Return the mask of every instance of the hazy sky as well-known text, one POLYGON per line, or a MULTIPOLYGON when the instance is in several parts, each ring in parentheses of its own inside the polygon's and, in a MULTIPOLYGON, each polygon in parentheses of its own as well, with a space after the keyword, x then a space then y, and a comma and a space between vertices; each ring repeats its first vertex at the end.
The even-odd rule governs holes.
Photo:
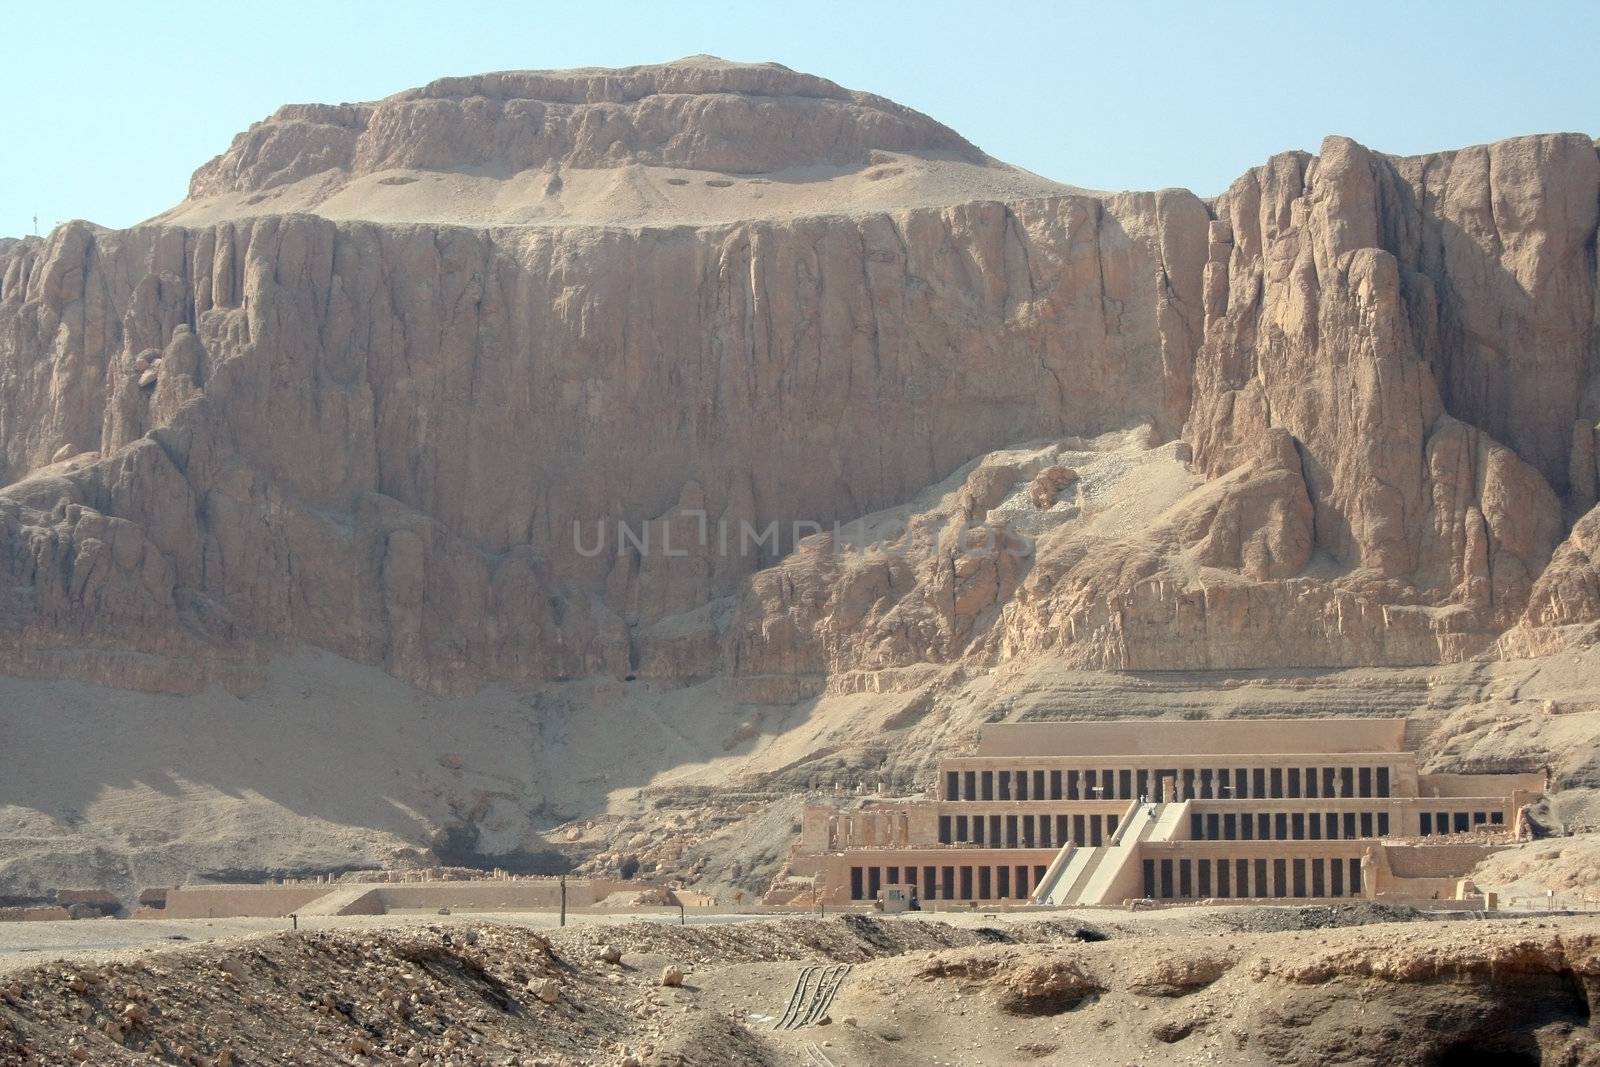
POLYGON ((474 0, 458 3, 256 0, 250 4, 91 0, 78 3, 7 3, 0 10, 0 235, 18 235, 77 216, 112 226, 130 225, 181 200, 190 173, 248 125, 288 102, 366 101, 445 75, 503 69, 630 65, 703 52, 746 61, 772 60, 898 100, 946 122, 993 155, 1057 180, 1098 188, 1186 187, 1210 195, 1277 150, 1316 147, 1323 135, 1338 132, 1385 151, 1407 153, 1481 142, 1520 133, 1570 129, 1600 135, 1600 2, 1453 2, 1099 3, 857 3, 661 0, 651 4, 474 0))

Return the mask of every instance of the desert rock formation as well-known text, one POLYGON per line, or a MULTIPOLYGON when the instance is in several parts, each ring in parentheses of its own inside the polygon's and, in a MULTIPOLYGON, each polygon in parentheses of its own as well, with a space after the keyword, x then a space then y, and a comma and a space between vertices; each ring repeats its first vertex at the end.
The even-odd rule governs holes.
POLYGON ((395 169, 433 170, 478 167, 512 173, 544 167, 595 169, 637 163, 757 175, 797 166, 858 164, 869 151, 949 151, 980 161, 981 155, 959 135, 918 113, 877 96, 844 90, 830 81, 774 65, 740 65, 701 55, 679 63, 626 69, 508 72, 442 79, 373 104, 287 106, 238 137, 227 152, 198 170, 190 185, 191 200, 231 193, 255 193, 334 170, 351 177, 395 169))
MULTIPOLYGON (((1137 423, 1190 449, 1203 496, 1090 554, 1070 536, 1002 575, 978 559, 940 565, 982 593, 928 595, 939 620, 901 634, 898 662, 1052 649, 1097 666, 1169 667, 1432 662, 1480 652, 1521 618, 1567 524, 1594 503, 1596 150, 1588 138, 1547 135, 1417 159, 1389 159, 1340 138, 1253 170, 1210 205, 1189 194, 1048 195, 860 215, 830 212, 720 226, 627 226, 398 226, 272 215, 108 233, 78 223, 6 251, 0 352, 10 644, 17 670, 178 689, 212 677, 247 685, 257 639, 304 640, 432 688, 608 673, 815 670, 781 603, 744 595, 731 646, 719 634, 743 581, 793 543, 719 555, 692 536, 710 523, 831 523, 896 505, 985 452, 1030 439, 1096 435, 1137 423), (682 558, 620 545, 607 526, 650 523, 689 548, 682 558), (1278 643, 1239 639, 1242 624, 1286 633, 1278 643), (579 551, 586 526, 602 551, 579 551)), ((950 131, 900 107, 785 70, 701 61, 615 73, 510 74, 448 80, 371 105, 284 108, 198 172, 183 211, 315 177, 323 190, 381 172, 688 167, 742 175, 800 167, 871 167, 876 153, 947 155, 1005 174, 950 131)), ((1530 626, 1593 622, 1581 539, 1531 606, 1530 626)), ((846 663, 866 645, 848 611, 827 623, 846 663)))
POLYGON ((1041 662, 1110 670, 1412 666, 1555 652, 1592 637, 1600 620, 1600 300, 1595 259, 1600 163, 1590 136, 1554 133, 1413 158, 1388 157, 1341 138, 1271 159, 1210 201, 1181 190, 1096 195, 999 164, 931 118, 805 74, 700 58, 621 71, 521 72, 448 79, 371 104, 287 106, 195 173, 187 200, 151 222, 119 232, 76 221, 41 239, 0 242, 0 659, 6 674, 166 692, 252 691, 285 645, 311 645, 441 694, 579 678, 638 678, 669 685, 739 677, 770 692, 846 691, 874 671, 1041 662), (846 547, 835 521, 871 534, 846 547))

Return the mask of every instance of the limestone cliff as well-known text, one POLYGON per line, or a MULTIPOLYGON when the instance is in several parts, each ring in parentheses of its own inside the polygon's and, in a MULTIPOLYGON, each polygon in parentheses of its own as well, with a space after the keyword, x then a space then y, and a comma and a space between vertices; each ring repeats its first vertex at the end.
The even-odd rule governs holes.
POLYGON ((197 171, 190 185, 191 200, 229 193, 257 193, 310 176, 349 178, 385 170, 482 168, 510 173, 545 167, 600 168, 635 162, 740 174, 758 174, 802 166, 860 164, 873 151, 948 151, 978 161, 983 156, 955 132, 899 104, 773 64, 741 65, 703 56, 670 64, 613 70, 525 71, 445 78, 372 104, 290 105, 237 137, 229 150, 197 171))
POLYGON ((1184 191, 1090 195, 1015 172, 921 114, 781 68, 695 60, 663 67, 450 79, 373 104, 287 107, 195 174, 188 201, 148 224, 116 233, 79 223, 0 247, 0 660, 6 672, 156 689, 251 686, 275 644, 305 641, 435 690, 589 675, 816 674, 934 662, 1049 656, 1092 667, 1226 667, 1439 662, 1483 652, 1506 630, 1595 623, 1593 519, 1567 526, 1595 504, 1600 402, 1595 241, 1600 162, 1589 137, 1557 134, 1402 160, 1341 140, 1269 161, 1210 203, 1184 191), (807 525, 889 515, 902 524, 888 558, 846 553, 807 525), (1082 462, 1085 480, 1028 511, 1032 479, 1082 462))

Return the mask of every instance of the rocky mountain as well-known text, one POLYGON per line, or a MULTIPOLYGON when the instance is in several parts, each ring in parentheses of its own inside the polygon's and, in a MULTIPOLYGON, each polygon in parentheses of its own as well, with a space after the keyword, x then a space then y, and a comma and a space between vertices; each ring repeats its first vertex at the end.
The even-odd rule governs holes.
POLYGON ((881 690, 894 671, 1044 665, 1117 671, 1410 667, 1551 654, 1592 641, 1600 621, 1600 288, 1595 267, 1600 161, 1591 136, 1553 133, 1413 158, 1390 157, 1341 138, 1271 158, 1210 201, 1185 191, 1101 194, 1056 184, 992 160, 948 128, 899 105, 780 67, 695 58, 664 66, 450 78, 370 104, 283 107, 197 171, 181 205, 123 232, 77 222, 0 248, 0 670, 15 677, 174 693, 256 691, 285 649, 312 646, 443 696, 580 679, 627 679, 669 688, 719 679, 771 694, 881 690))

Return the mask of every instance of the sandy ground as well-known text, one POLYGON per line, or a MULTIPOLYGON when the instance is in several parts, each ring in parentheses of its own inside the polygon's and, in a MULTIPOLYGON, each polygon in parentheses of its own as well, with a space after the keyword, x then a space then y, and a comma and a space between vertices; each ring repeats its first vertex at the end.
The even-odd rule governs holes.
MULTIPOLYGON (((614 1064, 769 1064, 900 1065, 955 1064, 1398 1064, 1456 1062, 1592 1063, 1600 1054, 1585 988, 1600 989, 1600 917, 1555 915, 1433 921, 1408 911, 1352 905, 1340 908, 1181 908, 1149 913, 1114 912, 894 917, 774 918, 689 926, 614 917, 551 931, 548 915, 417 917, 345 920, 291 933, 244 923, 147 924, 149 935, 177 927, 212 937, 118 951, 78 950, 20 967, 9 958, 0 985, 0 1063, 188 1062, 206 1065, 263 1063, 614 1064), (834 966, 839 988, 811 1025, 778 1029, 804 967, 834 966), (668 965, 685 973, 681 988, 660 984, 668 965), (607 943, 622 951, 619 965, 596 958, 607 943)), ((41 942, 57 924, 13 924, 41 929, 0 933, 9 953, 28 937, 41 942)))
MULTIPOLYGON (((0 923, 0 972, 19 970, 54 961, 104 962, 134 958, 153 951, 179 951, 242 941, 294 931, 343 931, 401 929, 423 925, 469 925, 487 922, 539 930, 560 929, 560 915, 555 912, 523 912, 441 918, 432 911, 371 916, 301 916, 296 927, 288 919, 247 917, 205 920, 92 920, 0 923)), ((638 922, 679 924, 679 914, 663 912, 640 914, 568 914, 569 927, 601 927, 638 922)), ((773 917, 752 914, 690 913, 682 921, 694 925, 766 920, 773 917)))
POLYGON ((752 176, 644 165, 589 169, 550 168, 500 175, 458 170, 388 170, 347 180, 331 171, 255 194, 232 194, 184 203, 148 221, 198 227, 229 219, 304 211, 337 220, 437 223, 474 226, 689 226, 737 224, 751 220, 905 210, 995 200, 1008 201, 1083 192, 1005 164, 979 165, 951 155, 874 152, 872 161, 860 167, 806 167, 752 176))
POLYGON ((469 699, 441 699, 420 693, 376 670, 310 650, 278 656, 265 687, 242 698, 215 690, 186 697, 158 696, 72 684, 0 679, 0 890, 0 897, 47 894, 53 887, 103 885, 123 890, 174 883, 196 873, 224 878, 384 864, 433 847, 446 859, 447 832, 468 828, 462 847, 488 853, 508 867, 539 870, 548 828, 691 770, 738 762, 722 746, 747 711, 736 701, 599 679, 532 693, 487 688, 469 699))
MULTIPOLYGON (((0 922, 0 973, 57 961, 106 961, 133 957, 153 951, 180 951, 274 935, 295 929, 289 919, 243 917, 223 919, 156 920, 152 919, 0 922)), ((899 917, 893 921, 942 923, 962 930, 1037 921, 1042 917, 1078 923, 1096 923, 1142 930, 1188 927, 1199 917, 1253 910, 1229 908, 1185 908, 1135 915, 1098 909, 927 912, 899 917)), ((560 915, 554 911, 460 913, 444 918, 429 910, 374 916, 301 916, 299 931, 354 931, 428 926, 463 927, 491 923, 540 930, 560 929, 560 915)), ((567 925, 573 929, 644 923, 699 926, 747 922, 773 922, 795 917, 790 914, 689 909, 681 915, 673 908, 636 912, 568 912, 567 925)))
POLYGON ((1497 890, 1503 907, 1541 908, 1550 907, 1589 910, 1600 909, 1600 835, 1585 834, 1571 837, 1548 838, 1529 842, 1491 857, 1479 866, 1474 877, 1479 884, 1497 890))

